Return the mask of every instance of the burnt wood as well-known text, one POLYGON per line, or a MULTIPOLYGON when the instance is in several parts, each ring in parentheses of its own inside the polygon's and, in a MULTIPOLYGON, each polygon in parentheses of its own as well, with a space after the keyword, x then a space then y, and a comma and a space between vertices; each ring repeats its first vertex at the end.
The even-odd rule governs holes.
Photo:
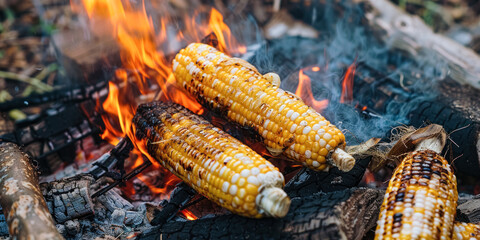
POLYGON ((318 172, 305 168, 304 168, 291 179, 285 186, 285 190, 290 198, 296 197, 309 196, 318 192, 328 192, 344 190, 350 188, 357 186, 361 180, 370 161, 370 159, 359 159, 352 170, 348 172, 341 171, 337 168, 333 168, 328 172, 318 172))
POLYGON ((46 198, 49 209, 57 223, 63 223, 67 221, 84 217, 94 214, 94 205, 91 198, 90 185, 94 182, 94 178, 90 175, 86 174, 82 174, 69 178, 67 178, 52 182, 44 183, 40 185, 44 197, 46 198))
POLYGON ((1 174, 0 183, 0 201, 8 226, 10 235, 14 238, 19 239, 64 239, 57 230, 39 186, 37 174, 28 155, 20 150, 20 149, 15 143, 0 143, 0 170, 1 174))
POLYGON ((380 190, 361 188, 325 193, 317 193, 311 196, 300 198, 293 198, 289 212, 286 217, 279 219, 268 218, 262 219, 251 219, 235 215, 227 215, 186 222, 169 222, 158 228, 154 228, 138 237, 140 239, 258 239, 361 239, 365 233, 375 225, 383 198, 384 192, 380 190))
POLYGON ((158 210, 154 212, 154 217, 150 224, 154 225, 162 225, 170 220, 177 214, 179 210, 189 202, 196 195, 196 191, 194 190, 185 183, 181 181, 175 188, 170 195, 169 201, 162 204, 162 209, 158 211, 158 210))
POLYGON ((475 195, 477 196, 470 197, 464 200, 460 197, 459 199, 459 203, 457 207, 457 216, 456 218, 460 221, 470 223, 480 223, 480 195, 475 195))
MULTIPOLYGON (((458 171, 473 176, 480 177, 480 114, 477 109, 480 109, 480 91, 472 88, 467 88, 463 87, 458 83, 448 79, 438 83, 437 87, 432 89, 438 96, 427 97, 420 102, 414 99, 414 96, 420 94, 404 89, 396 79, 387 77, 379 71, 367 65, 367 63, 361 63, 355 76, 355 89, 360 102, 369 108, 380 113, 384 113, 388 106, 397 106, 397 114, 405 110, 409 113, 405 116, 410 120, 409 124, 415 127, 422 127, 431 123, 442 125, 449 136, 449 140, 445 149, 447 160, 452 161, 454 158, 453 164, 458 171), (376 79, 384 79, 379 82, 372 82, 376 79)), ((409 81, 412 82, 417 80, 406 77, 405 82, 409 81)), ((396 110, 390 110, 391 114, 396 110)))

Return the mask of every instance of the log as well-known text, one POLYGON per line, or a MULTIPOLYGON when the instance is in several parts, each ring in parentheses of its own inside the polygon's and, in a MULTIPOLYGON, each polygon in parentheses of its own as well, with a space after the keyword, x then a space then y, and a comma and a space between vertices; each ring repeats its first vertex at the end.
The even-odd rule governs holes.
POLYGON ((362 159, 358 161, 350 172, 344 172, 336 168, 332 168, 329 172, 318 172, 304 168, 291 179, 285 186, 285 190, 291 198, 296 197, 307 196, 319 192, 329 192, 343 190, 357 186, 361 180, 366 169, 370 161, 369 159, 362 159))
POLYGON ((450 77, 460 83, 467 84, 480 90, 480 57, 473 50, 468 48, 441 34, 434 33, 432 29, 424 23, 422 19, 417 16, 411 15, 406 13, 389 1, 385 0, 357 0, 357 2, 364 2, 366 6, 364 8, 366 18, 370 27, 375 31, 377 36, 392 48, 404 51, 419 61, 425 61, 429 63, 433 66, 440 62, 445 63, 448 67, 450 77))
POLYGON ((0 201, 8 226, 10 235, 14 238, 23 239, 64 239, 57 230, 54 222, 39 187, 36 170, 32 166, 30 158, 15 144, 11 143, 0 143, 0 171, 1 175, 0 182, 0 201))
POLYGON ((90 185, 94 182, 94 178, 90 175, 86 174, 82 174, 69 178, 67 178, 52 182, 47 183, 43 183, 40 185, 43 195, 46 199, 50 211, 53 215, 56 223, 63 223, 67 221, 91 215, 94 213, 94 205, 91 198, 90 185))
POLYGON ((470 223, 480 223, 480 195, 477 195, 469 199, 464 202, 460 202, 461 198, 459 200, 459 204, 457 207, 457 219, 460 221, 470 223))
MULTIPOLYGON (((435 123, 443 126, 449 135, 449 139, 447 142, 447 159, 451 160, 456 159, 452 164, 463 174, 467 174, 471 176, 480 177, 480 114, 478 110, 480 107, 480 90, 472 88, 463 87, 458 83, 450 79, 439 82, 438 86, 435 90, 438 96, 434 98, 422 100, 421 102, 415 101, 411 98, 414 94, 403 89, 395 78, 386 76, 384 70, 378 70, 368 65, 368 63, 361 63, 357 69, 360 69, 355 72, 355 88, 357 99, 362 105, 366 105, 369 109, 381 114, 387 112, 391 114, 397 114, 401 115, 408 113, 406 116, 410 121, 409 125, 416 127, 423 127, 427 123, 435 123), (397 110, 387 109, 387 107, 394 104, 399 107, 397 110), (373 79, 384 79, 383 81, 372 84, 373 79)), ((414 82, 416 79, 406 77, 405 82, 410 81, 414 82)), ((423 93, 414 93, 418 95, 423 93)))
POLYGON ((162 225, 173 218, 181 208, 187 204, 196 194, 195 190, 194 190, 185 183, 181 181, 171 193, 169 201, 163 204, 162 209, 156 212, 154 217, 150 223, 153 225, 162 225))
POLYGON ((326 193, 318 193, 304 198, 293 198, 289 212, 286 217, 279 219, 268 218, 262 219, 250 219, 235 215, 227 215, 185 222, 169 222, 160 227, 150 229, 137 238, 144 240, 153 239, 279 239, 362 239, 365 233, 375 225, 384 193, 380 190, 364 188, 358 188, 326 193))

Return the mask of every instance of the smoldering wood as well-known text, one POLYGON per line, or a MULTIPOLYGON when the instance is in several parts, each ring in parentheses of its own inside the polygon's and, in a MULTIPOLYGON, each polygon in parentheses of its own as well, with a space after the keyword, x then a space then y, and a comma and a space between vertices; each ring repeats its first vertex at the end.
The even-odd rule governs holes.
POLYGON ((467 199, 462 199, 462 197, 459 197, 459 200, 457 208, 457 219, 460 221, 470 223, 480 223, 480 194, 475 196, 474 196, 466 198, 467 199))
MULTIPOLYGON (((452 80, 447 79, 440 82, 434 91, 439 95, 431 99, 426 99, 419 102, 411 98, 417 93, 402 88, 397 79, 385 75, 385 73, 370 66, 366 63, 363 63, 358 66, 363 70, 355 72, 355 87, 357 95, 362 97, 361 104, 365 104, 370 109, 381 113, 386 112, 387 106, 394 104, 402 106, 407 106, 409 112, 406 117, 410 120, 409 124, 415 127, 422 127, 429 123, 442 125, 449 136, 447 142, 447 146, 444 151, 448 153, 446 156, 448 160, 456 159, 453 163, 456 168, 463 173, 473 176, 480 177, 480 114, 478 110, 480 107, 480 90, 472 88, 463 87, 458 83, 452 80), (378 83, 372 84, 375 79, 385 79, 378 83), (369 99, 375 100, 369 103, 369 99)), ((405 76, 405 82, 413 82, 419 80, 405 76)), ((400 113, 400 108, 397 110, 388 110, 389 113, 400 113)))
POLYGON ((94 214, 94 205, 91 198, 90 185, 94 182, 94 178, 90 175, 86 174, 82 174, 73 177, 59 180, 53 182, 43 183, 40 185, 44 197, 46 198, 49 209, 57 223, 63 223, 69 220, 76 219, 88 216, 94 214))
POLYGON ((103 176, 112 171, 117 167, 120 172, 124 172, 124 165, 125 159, 129 157, 129 153, 133 150, 133 144, 129 138, 122 138, 116 146, 112 150, 107 153, 103 155, 93 163, 89 173, 97 179, 103 176))
POLYGON ((358 160, 352 170, 348 172, 344 172, 336 168, 332 168, 329 172, 318 172, 305 168, 295 175, 285 186, 285 190, 291 198, 306 196, 319 192, 328 192, 344 190, 350 188, 357 186, 361 180, 370 161, 371 160, 368 158, 358 160))
POLYGON ((458 82, 463 84, 467 84, 480 90, 480 57, 473 50, 468 48, 441 34, 434 33, 432 29, 426 25, 420 17, 411 15, 406 13, 389 1, 385 0, 356 0, 365 4, 365 16, 370 27, 378 34, 375 34, 392 48, 402 50, 410 55, 417 60, 426 61, 433 65, 443 62, 448 66, 450 72, 449 76, 458 82))
POLYGON ((426 101, 418 105, 409 115, 412 126, 420 126, 427 122, 439 124, 443 126, 449 135, 449 139, 447 142, 447 148, 443 151, 447 153, 447 159, 454 160, 453 164, 458 170, 469 175, 479 177, 480 175, 480 115, 478 112, 480 105, 477 98, 480 97, 480 91, 470 88, 458 88, 458 84, 450 81, 445 81, 440 83, 439 92, 440 95, 435 99, 431 101, 426 101))
POLYGON ((100 203, 111 212, 115 211, 115 209, 123 209, 128 211, 129 210, 133 209, 134 207, 131 203, 122 197, 117 191, 111 190, 101 195, 96 198, 96 202, 100 203))
POLYGON ((14 238, 23 239, 64 239, 57 230, 53 219, 46 204, 38 183, 38 179, 36 171, 32 165, 31 159, 14 143, 0 143, 0 171, 1 175, 0 182, 0 201, 8 226, 10 235, 14 238))
POLYGON ((363 235, 375 225, 383 198, 384 192, 380 190, 363 188, 357 188, 327 193, 317 193, 310 196, 293 198, 289 212, 286 217, 279 219, 268 218, 260 219, 250 219, 235 215, 227 215, 185 222, 169 222, 158 228, 154 228, 140 236, 138 239, 190 239, 194 237, 200 239, 317 239, 362 239, 363 235))
POLYGON ((176 188, 171 193, 169 201, 163 204, 162 209, 154 213, 154 217, 151 222, 152 225, 162 225, 172 219, 182 207, 186 205, 196 194, 196 191, 194 190, 185 183, 181 182, 181 183, 177 184, 176 188))

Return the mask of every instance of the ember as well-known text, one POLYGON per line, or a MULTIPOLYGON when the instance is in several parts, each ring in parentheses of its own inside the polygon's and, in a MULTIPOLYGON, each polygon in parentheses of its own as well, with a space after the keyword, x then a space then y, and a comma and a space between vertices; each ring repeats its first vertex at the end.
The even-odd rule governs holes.
POLYGON ((85 239, 242 238, 284 239, 289 238, 332 239, 434 238, 440 235, 447 239, 480 238, 480 204, 478 200, 480 171, 480 79, 477 30, 465 24, 480 21, 478 8, 468 0, 430 4, 386 0, 338 1, 209 1, 187 0, 164 1, 94 0, 31 0, 1 3, 0 72, 0 192, 0 238, 85 239), (461 34, 454 26, 461 25, 461 34))

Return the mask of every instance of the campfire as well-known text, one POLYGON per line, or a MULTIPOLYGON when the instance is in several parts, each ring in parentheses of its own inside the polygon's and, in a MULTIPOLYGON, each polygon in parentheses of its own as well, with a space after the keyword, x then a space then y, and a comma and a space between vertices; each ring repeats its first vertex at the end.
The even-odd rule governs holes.
POLYGON ((0 60, 0 154, 0 237, 16 239, 191 239, 245 238, 274 239, 298 238, 319 239, 476 239, 480 238, 480 116, 478 111, 480 95, 480 57, 471 49, 431 29, 422 19, 389 1, 153 1, 95 0, 47 1, 5 3, 5 24, 15 34, 6 35, 2 47, 31 45, 37 47, 22 63, 13 63, 4 71, 0 60), (42 23, 42 33, 26 37, 9 16, 13 10, 42 23), (50 33, 45 26, 56 26, 50 33), (18 44, 7 36, 19 38, 18 44))

